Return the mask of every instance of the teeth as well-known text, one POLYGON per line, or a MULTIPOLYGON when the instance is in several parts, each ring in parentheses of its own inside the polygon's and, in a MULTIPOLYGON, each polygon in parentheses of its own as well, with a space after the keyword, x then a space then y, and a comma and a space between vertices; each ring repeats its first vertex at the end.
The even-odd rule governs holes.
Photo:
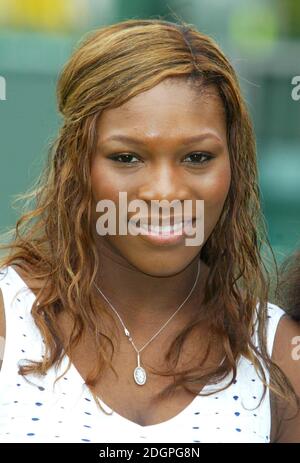
MULTIPOLYGON (((175 226, 162 226, 164 227, 156 226, 151 226, 149 227, 149 231, 155 233, 168 233, 178 231, 182 229, 182 225, 180 223, 178 226, 178 224, 175 226)), ((144 229, 148 230, 148 227, 141 227, 144 229)))
MULTIPOLYGON (((149 233, 156 234, 169 234, 178 232, 182 232, 183 227, 184 223, 180 222, 170 226, 153 226, 145 224, 140 224, 142 225, 140 227, 144 230, 149 233)), ((185 223, 192 223, 189 221, 185 223)))

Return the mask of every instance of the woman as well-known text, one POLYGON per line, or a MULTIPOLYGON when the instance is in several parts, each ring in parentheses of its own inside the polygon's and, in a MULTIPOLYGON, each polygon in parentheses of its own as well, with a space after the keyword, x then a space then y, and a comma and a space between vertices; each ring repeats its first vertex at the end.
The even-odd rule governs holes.
POLYGON ((6 324, 1 322, 6 344, 1 376, 1 441, 38 442, 281 442, 300 441, 299 411, 299 365, 290 359, 290 339, 300 332, 297 323, 282 317, 284 312, 278 307, 267 303, 268 284, 259 253, 261 240, 254 135, 233 68, 215 43, 190 25, 180 25, 159 20, 129 20, 97 30, 80 45, 64 68, 58 83, 58 106, 65 120, 37 189, 30 194, 37 201, 35 207, 17 222, 15 239, 6 247, 11 253, 1 260, 1 286, 6 324), (168 215, 173 223, 152 225, 152 219, 162 219, 165 215, 144 209, 156 200, 179 205, 193 202, 187 221, 173 211, 168 215), (114 226, 105 235, 102 220, 107 210, 120 226, 128 223, 131 233, 114 232, 114 226), (132 223, 134 209, 119 202, 121 192, 133 206, 137 200, 144 207, 139 222, 132 223), (198 232, 198 224, 202 241, 187 246, 187 235, 198 232), (293 420, 285 420, 293 412, 293 420))

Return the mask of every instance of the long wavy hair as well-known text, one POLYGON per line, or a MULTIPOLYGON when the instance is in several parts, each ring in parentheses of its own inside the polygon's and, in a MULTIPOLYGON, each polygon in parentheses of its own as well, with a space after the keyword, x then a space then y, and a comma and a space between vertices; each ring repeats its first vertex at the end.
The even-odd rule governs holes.
MULTIPOLYGON (((264 384, 263 398, 269 383, 266 376, 266 368, 274 379, 269 386, 277 395, 293 401, 296 397, 288 380, 268 355, 266 344, 267 306, 269 283, 269 277, 261 256, 261 247, 267 240, 259 202, 259 191, 257 183, 256 148, 252 125, 241 92, 235 71, 214 40, 198 31, 195 26, 182 22, 174 23, 159 19, 139 20, 133 19, 101 28, 88 34, 75 50, 59 76, 57 89, 58 107, 64 121, 57 137, 51 145, 45 167, 33 188, 16 199, 25 201, 25 210, 10 233, 14 236, 0 248, 9 252, 0 260, 1 266, 16 264, 43 286, 38 291, 32 307, 32 316, 45 342, 45 356, 39 361, 28 361, 20 367, 20 375, 45 374, 49 368, 60 364, 66 352, 71 358, 72 351, 86 332, 90 332, 97 351, 97 363, 85 379, 92 392, 105 366, 113 367, 102 341, 101 326, 105 316, 113 318, 105 306, 99 307, 99 298, 93 286, 101 260, 92 231, 91 161, 96 145, 96 129, 98 118, 105 109, 117 107, 136 95, 153 87, 166 78, 173 77, 185 79, 199 89, 213 85, 218 91, 226 113, 227 136, 232 172, 230 189, 218 222, 199 254, 209 267, 204 297, 198 319, 183 329, 173 342, 165 357, 169 367, 158 374, 174 377, 174 382, 158 394, 156 398, 164 398, 179 386, 196 395, 195 384, 216 384, 232 372, 232 378, 222 390, 232 384, 236 377, 238 359, 242 355, 252 361, 264 384), (203 312, 210 323, 208 348, 197 367, 178 371, 176 367, 182 346, 192 329, 203 321, 203 312), (205 371, 203 366, 216 335, 223 346, 225 357, 223 363, 214 371, 205 371), (70 316, 73 326, 68 342, 63 345, 57 316, 64 311, 70 316), (258 324, 258 344, 253 339, 255 319, 258 324), (28 206, 33 199, 34 205, 28 206)), ((112 338, 105 336, 114 350, 112 338)))

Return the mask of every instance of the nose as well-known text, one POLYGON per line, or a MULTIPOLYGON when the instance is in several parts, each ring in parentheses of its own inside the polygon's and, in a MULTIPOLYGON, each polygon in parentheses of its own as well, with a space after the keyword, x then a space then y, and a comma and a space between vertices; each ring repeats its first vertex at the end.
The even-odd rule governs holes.
POLYGON ((166 163, 161 164, 161 165, 153 167, 145 179, 143 179, 143 183, 140 187, 138 193, 138 198, 147 201, 155 200, 159 201, 166 200, 170 202, 173 201, 182 201, 187 199, 191 199, 190 189, 181 172, 177 171, 176 167, 166 163))

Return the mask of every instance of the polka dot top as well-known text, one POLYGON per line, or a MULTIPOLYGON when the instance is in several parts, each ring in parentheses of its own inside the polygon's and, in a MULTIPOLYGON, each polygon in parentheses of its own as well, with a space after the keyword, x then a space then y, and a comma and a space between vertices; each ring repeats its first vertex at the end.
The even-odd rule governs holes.
MULTIPOLYGON (((271 416, 269 390, 259 406, 263 387, 252 363, 243 357, 238 361, 236 381, 227 389, 205 397, 197 395, 188 406, 174 417, 158 424, 142 426, 120 415, 111 409, 100 398, 101 406, 111 414, 106 414, 98 408, 92 396, 74 365, 54 384, 55 379, 62 374, 68 363, 67 356, 59 368, 53 367, 42 377, 30 375, 26 379, 18 374, 18 362, 25 360, 39 360, 44 352, 44 344, 40 333, 32 320, 31 309, 35 296, 12 266, 0 268, 0 286, 4 300, 6 323, 6 338, 3 362, 0 374, 0 442, 69 443, 125 443, 151 442, 156 443, 270 443, 271 416)), ((273 304, 268 304, 268 348, 270 354, 277 326, 284 311, 273 304)), ((215 391, 216 387, 208 384, 201 392, 215 391)), ((230 378, 229 374, 219 385, 226 385, 230 378)))

